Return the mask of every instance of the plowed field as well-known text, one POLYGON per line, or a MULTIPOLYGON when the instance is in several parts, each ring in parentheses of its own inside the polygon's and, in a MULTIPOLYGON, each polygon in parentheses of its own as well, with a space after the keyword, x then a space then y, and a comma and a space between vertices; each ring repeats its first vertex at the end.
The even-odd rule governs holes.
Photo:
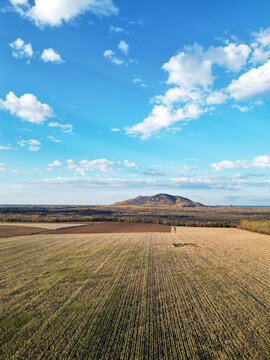
POLYGON ((124 223, 112 222, 100 222, 98 223, 94 223, 87 225, 80 226, 76 227, 76 226, 69 228, 64 229, 59 229, 53 232, 55 234, 81 234, 116 233, 133 233, 156 232, 170 232, 172 227, 167 226, 152 224, 128 223, 122 222, 124 223))

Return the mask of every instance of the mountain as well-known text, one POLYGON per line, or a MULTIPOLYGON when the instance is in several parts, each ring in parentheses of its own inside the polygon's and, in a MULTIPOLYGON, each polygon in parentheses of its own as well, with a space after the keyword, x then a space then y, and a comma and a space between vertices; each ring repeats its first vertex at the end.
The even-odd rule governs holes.
POLYGON ((176 196, 160 193, 162 194, 158 194, 151 196, 139 196, 133 199, 126 200, 121 202, 118 202, 113 205, 118 206, 124 206, 128 205, 139 206, 147 205, 149 206, 153 205, 158 206, 165 206, 186 207, 200 207, 205 206, 199 203, 195 202, 194 202, 186 198, 180 196, 176 196))

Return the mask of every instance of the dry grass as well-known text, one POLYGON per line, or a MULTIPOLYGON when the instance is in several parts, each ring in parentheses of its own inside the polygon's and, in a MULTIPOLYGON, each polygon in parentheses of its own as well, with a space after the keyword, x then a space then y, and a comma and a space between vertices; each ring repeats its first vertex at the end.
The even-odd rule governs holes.
POLYGON ((257 221, 241 220, 240 225, 241 228, 243 229, 261 233, 264 233, 270 235, 270 221, 257 221))
POLYGON ((0 345, 0 359, 145 359, 183 359, 269 360, 269 309, 270 289, 269 278, 270 243, 268 236, 232 229, 177 228, 176 233, 45 235, 0 239, 1 282, 0 345), (201 247, 188 246, 176 248, 173 243, 196 244, 201 247))

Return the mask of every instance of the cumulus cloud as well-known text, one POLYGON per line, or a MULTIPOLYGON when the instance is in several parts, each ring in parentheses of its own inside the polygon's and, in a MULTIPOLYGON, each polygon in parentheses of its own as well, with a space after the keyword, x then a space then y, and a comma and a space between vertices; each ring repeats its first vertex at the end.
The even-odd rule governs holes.
POLYGON ((18 145, 22 147, 27 147, 28 151, 32 151, 35 152, 39 150, 42 144, 37 140, 32 139, 28 140, 22 140, 18 142, 18 145))
POLYGON ((185 120, 198 118, 201 115, 202 111, 196 104, 188 104, 181 108, 174 110, 170 107, 162 105, 156 105, 153 109, 151 114, 142 122, 130 127, 125 128, 126 132, 130 135, 134 135, 141 134, 142 139, 147 139, 153 133, 163 128, 166 128, 177 122, 181 120, 185 120))
POLYGON ((251 109, 247 106, 233 105, 232 108, 236 108, 241 112, 247 112, 251 109))
POLYGON ((223 170, 226 169, 244 168, 248 168, 250 167, 247 161, 244 160, 244 161, 239 160, 235 161, 224 160, 218 163, 213 163, 211 166, 217 171, 223 170))
MULTIPOLYGON (((250 100, 253 97, 258 97, 270 91, 270 60, 256 68, 250 68, 256 63, 268 59, 268 50, 270 55, 270 50, 262 48, 268 46, 268 37, 270 30, 260 32, 257 38, 257 42, 248 45, 246 44, 227 41, 225 46, 211 46, 207 49, 205 49, 197 43, 191 46, 185 46, 183 50, 170 58, 161 68, 168 73, 167 85, 170 87, 163 94, 155 96, 151 101, 154 105, 151 113, 142 121, 132 126, 125 127, 127 135, 139 135, 143 138, 147 138, 161 129, 166 129, 178 122, 191 120, 197 118, 203 114, 215 109, 214 105, 223 104, 230 101, 250 100), (228 81, 229 85, 219 89, 215 87, 215 81, 221 73, 222 68, 227 78, 234 76, 236 72, 242 71, 242 75, 228 81), (214 73, 219 66, 219 72, 214 73)), ((236 107, 243 112, 250 110, 254 107, 241 104, 233 104, 232 107, 236 107)), ((142 79, 138 78, 134 82, 140 83, 142 79)), ((254 98, 254 105, 258 104, 256 103, 254 98)))
POLYGON ((251 52, 251 50, 249 46, 245 44, 236 44, 232 43, 227 46, 223 47, 217 47, 211 46, 208 50, 205 55, 207 59, 208 59, 213 63, 215 63, 219 65, 223 65, 227 68, 232 71, 239 71, 242 67, 246 65, 249 56, 251 52))
POLYGON ((70 159, 66 161, 67 165, 67 169, 73 170, 74 169, 77 167, 76 163, 71 159, 70 159))
POLYGON ((136 167, 136 164, 133 162, 127 161, 129 160, 124 160, 124 165, 129 168, 136 167))
POLYGON ((59 160, 55 160, 53 163, 48 164, 48 167, 58 167, 62 165, 62 164, 59 160))
POLYGON ((260 64, 266 62, 270 57, 270 50, 265 50, 264 48, 260 47, 255 47, 255 49, 253 51, 252 55, 250 59, 250 63, 251 63, 254 65, 260 64))
POLYGON ((229 169, 247 169, 252 167, 261 168, 266 168, 270 167, 270 156, 266 155, 261 155, 263 156, 257 156, 252 160, 251 161, 245 160, 238 160, 234 161, 224 160, 218 163, 213 163, 211 166, 217 171, 219 171, 229 169))
POLYGON ((252 69, 242 75, 237 79, 233 80, 228 87, 228 91, 231 96, 237 100, 245 99, 253 96, 262 94, 270 90, 270 60, 263 65, 257 68, 252 69))
POLYGON ((98 171, 105 172, 111 170, 113 165, 115 164, 115 162, 107 160, 108 159, 98 159, 94 160, 90 160, 92 161, 84 160, 80 161, 79 163, 81 167, 82 168, 87 171, 100 170, 98 171))
POLYGON ((72 134, 73 129, 73 125, 71 124, 62 124, 58 122, 51 122, 47 125, 50 127, 57 127, 61 129, 66 133, 68 133, 72 134))
POLYGON ((62 63, 63 61, 61 57, 54 49, 50 48, 46 49, 44 49, 41 55, 41 59, 45 62, 62 63))
POLYGON ((206 103, 209 105, 212 105, 221 104, 227 101, 228 97, 228 96, 224 90, 216 90, 209 94, 206 99, 206 103))
POLYGON ((212 84, 214 79, 212 75, 211 66, 211 61, 204 57, 204 52, 202 46, 195 44, 192 46, 185 47, 185 50, 174 56, 166 63, 162 67, 169 75, 167 83, 181 86, 184 88, 192 88, 196 85, 206 89, 212 84))
POLYGON ((37 100, 36 96, 29 94, 25 94, 18 98, 13 92, 9 92, 6 96, 6 100, 0 99, 0 109, 8 111, 13 115, 17 116, 22 119, 31 123, 41 124, 49 118, 54 117, 54 113, 51 107, 47 104, 43 104, 37 100))
POLYGON ((12 55, 16 58, 28 58, 28 59, 32 58, 33 54, 34 54, 31 43, 27 43, 27 44, 21 39, 19 38, 13 42, 9 44, 12 50, 12 55))
POLYGON ((123 167, 123 166, 129 169, 132 168, 136 167, 136 166, 135 162, 127 160, 122 161, 124 162, 118 161, 112 161, 105 158, 100 158, 102 159, 87 160, 83 160, 76 162, 74 160, 70 159, 66 161, 66 168, 75 172, 81 175, 86 175, 87 171, 88 172, 98 171, 103 173, 111 171, 113 171, 118 167, 119 169, 123 167))
POLYGON ((10 0, 11 3, 16 11, 22 16, 31 19, 38 27, 51 26, 59 26, 63 24, 63 22, 69 22, 74 18, 88 11, 99 16, 106 16, 118 14, 118 8, 114 5, 112 0, 35 0, 34 5, 28 0, 10 0))
POLYGON ((122 40, 121 40, 118 45, 119 50, 126 55, 128 54, 129 50, 129 45, 126 41, 122 40))
POLYGON ((105 58, 109 60, 116 65, 120 65, 123 64, 124 61, 116 56, 115 52, 112 50, 106 50, 103 55, 105 58))
POLYGON ((259 30, 261 31, 255 32, 253 34, 255 37, 257 42, 261 44, 263 47, 267 47, 270 46, 270 27, 264 29, 259 30))
POLYGON ((253 162, 253 166, 257 167, 262 168, 270 167, 270 156, 264 155, 262 156, 258 156, 254 158, 253 162))

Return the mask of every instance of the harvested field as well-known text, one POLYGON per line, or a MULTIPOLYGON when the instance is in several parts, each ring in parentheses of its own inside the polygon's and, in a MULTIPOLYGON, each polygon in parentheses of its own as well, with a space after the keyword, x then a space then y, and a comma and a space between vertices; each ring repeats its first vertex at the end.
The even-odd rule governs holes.
POLYGON ((185 360, 190 359, 261 360, 270 358, 269 346, 270 258, 270 245, 269 236, 233 229, 184 228, 176 228, 177 233, 97 234, 72 234, 60 236, 45 234, 5 239, 0 240, 1 307, 0 320, 0 359, 94 359, 185 360), (198 246, 175 247, 174 244, 197 244, 198 246))
POLYGON ((42 231, 44 231, 47 229, 37 227, 25 226, 12 226, 14 225, 4 226, 0 225, 0 238, 5 238, 17 236, 29 235, 38 233, 42 231))
POLYGON ((152 224, 123 223, 119 222, 97 222, 99 223, 94 223, 78 227, 74 227, 65 229, 59 229, 53 232, 55 234, 85 234, 118 233, 133 233, 156 232, 171 232, 171 227, 167 226, 152 224))
POLYGON ((60 222, 54 223, 38 223, 28 222, 30 223, 24 222, 17 222, 19 223, 13 222, 15 223, 11 222, 3 223, 5 222, 0 222, 0 226, 23 226, 32 227, 32 228, 36 227, 44 229, 53 230, 64 228, 72 227, 77 226, 81 226, 86 224, 80 223, 75 223, 77 222, 71 223, 58 223, 60 222))

